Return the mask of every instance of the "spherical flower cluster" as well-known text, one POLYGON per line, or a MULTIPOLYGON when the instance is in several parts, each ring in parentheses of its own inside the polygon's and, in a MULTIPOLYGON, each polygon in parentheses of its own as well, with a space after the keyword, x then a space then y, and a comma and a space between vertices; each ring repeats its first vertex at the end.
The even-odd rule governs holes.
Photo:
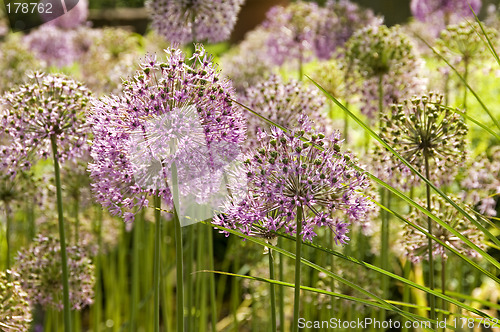
POLYGON ((289 133, 273 127, 269 133, 262 134, 257 148, 251 151, 244 157, 242 168, 235 174, 232 195, 223 208, 224 213, 214 217, 213 225, 240 230, 243 234, 259 236, 269 239, 275 238, 274 231, 279 231, 291 234, 296 233, 297 217, 302 218, 302 236, 304 240, 312 240, 316 235, 314 227, 328 226, 334 233, 336 244, 345 244, 349 239, 347 234, 350 223, 362 219, 371 207, 371 203, 362 192, 369 185, 366 176, 353 167, 353 156, 340 152, 340 136, 337 132, 327 139, 323 134, 311 133, 311 122, 304 116, 299 121, 298 127, 289 133), (331 217, 334 211, 341 211, 345 214, 339 218, 331 217))
POLYGON ((242 4, 244 0, 213 0, 209 1, 205 0, 149 0, 145 3, 152 19, 152 28, 162 35, 170 42, 176 44, 185 44, 191 42, 207 41, 213 43, 220 42, 228 39, 233 29, 242 4))
POLYGON ((16 34, 8 34, 5 39, 0 44, 0 57, 2 60, 0 63, 0 71, 2 74, 0 77, 0 92, 7 91, 16 85, 21 84, 27 79, 26 75, 27 71, 31 71, 41 69, 41 65, 33 53, 29 51, 25 44, 23 44, 20 35, 16 34))
MULTIPOLYGON (((304 114, 308 116, 310 120, 317 124, 317 130, 324 131, 330 121, 323 113, 326 101, 317 88, 307 86, 300 82, 295 80, 284 82, 280 76, 272 75, 269 79, 247 89, 244 96, 240 99, 241 103, 248 107, 262 116, 270 120, 279 125, 289 128, 294 127, 298 125, 298 121, 304 114)), ((247 114, 247 146, 252 147, 257 143, 257 138, 263 130, 269 129, 270 125, 265 122, 253 114, 247 114)))
POLYGON ((0 272, 0 326, 1 330, 8 329, 5 331, 17 331, 26 332, 30 330, 31 323, 32 319, 31 310, 27 293, 22 288, 20 282, 9 280, 13 277, 11 271, 0 272))
POLYGON ((105 97, 94 103, 91 114, 94 137, 91 153, 93 160, 89 165, 96 199, 114 215, 119 215, 128 220, 133 220, 135 212, 148 204, 147 195, 160 195, 167 203, 171 203, 171 192, 165 185, 171 172, 167 170, 173 163, 178 166, 178 182, 186 184, 186 195, 194 185, 198 194, 205 194, 199 188, 209 184, 203 181, 216 181, 228 159, 234 159, 238 152, 238 145, 245 139, 245 125, 241 111, 232 101, 234 92, 228 80, 219 79, 217 68, 201 46, 197 46, 195 53, 188 61, 179 49, 166 49, 167 57, 165 61, 159 61, 154 57, 146 59, 142 64, 142 71, 129 81, 123 82, 124 88, 122 96, 105 97))
POLYGON ((463 194, 464 199, 474 205, 476 205, 480 213, 489 216, 496 216, 497 214, 496 208, 498 197, 500 194, 500 148, 496 148, 492 149, 490 156, 483 155, 475 159, 467 169, 467 176, 461 181, 461 185, 465 190, 463 194))
POLYGON ((384 108, 403 99, 422 92, 425 82, 420 74, 423 63, 416 53, 412 43, 402 32, 399 26, 389 28, 383 25, 379 26, 371 26, 357 31, 347 43, 345 61, 348 62, 361 83, 357 91, 361 99, 361 111, 371 118, 376 118, 379 108, 380 93, 382 93, 384 108))
MULTIPOLYGON (((40 14, 46 23, 48 25, 55 26, 64 29, 72 29, 77 27, 85 23, 87 19, 89 13, 88 6, 88 0, 78 0, 75 5, 73 7, 67 8, 68 12, 54 19, 55 14, 51 14, 44 11, 40 14)), ((76 3, 69 1, 67 4, 76 3)))
MULTIPOLYGON (((34 304, 39 304, 43 306, 51 306, 59 310, 63 309, 62 298, 63 285, 62 283, 61 260, 60 258, 61 252, 59 240, 51 237, 46 237, 40 234, 34 241, 31 247, 20 252, 16 259, 16 264, 13 269, 16 273, 14 276, 28 294, 30 301, 34 304)), ((85 307, 93 303, 95 277, 94 276, 94 266, 86 254, 77 246, 67 246, 69 281, 69 291, 71 307, 76 310, 80 310, 85 307)))
MULTIPOLYGON (((443 221, 449 226, 456 230, 470 241, 482 249, 486 249, 484 242, 484 234, 457 210, 440 196, 434 195, 431 200, 431 213, 443 221)), ((424 259, 428 259, 428 239, 425 234, 408 225, 405 225, 401 243, 411 261, 418 262, 424 259)), ((432 230, 432 234, 439 239, 459 252, 470 257, 478 257, 478 253, 467 245, 458 237, 450 232, 439 224, 435 223, 432 230)), ((419 212, 413 212, 407 219, 411 222, 418 225, 423 229, 427 229, 427 221, 424 214, 419 212)), ((447 259, 446 248, 434 240, 432 251, 434 256, 440 256, 444 259, 447 259)), ((457 203, 457 198, 452 196, 450 198, 457 203)), ((420 206, 425 206, 425 202, 419 201, 420 206)))
POLYGON ((23 41, 31 51, 35 54, 37 58, 44 62, 49 66, 54 66, 61 67, 68 66, 79 59, 82 54, 82 51, 75 42, 76 31, 72 30, 65 30, 55 26, 45 24, 33 30, 25 36, 23 41))
POLYGON ((255 85, 261 81, 267 79, 272 71, 273 66, 271 58, 266 53, 266 43, 269 33, 266 29, 259 27, 245 34, 245 39, 239 44, 227 52, 221 57, 220 61, 223 72, 231 81, 238 94, 244 94, 245 90, 250 87, 255 85))
POLYGON ((450 24, 457 23, 473 16, 470 6, 477 15, 481 7, 481 0, 412 0, 410 6, 413 16, 420 21, 427 23, 429 28, 433 28, 437 33, 448 25, 450 24))
POLYGON ((375 16, 373 11, 359 7, 358 5, 348 0, 328 0, 325 6, 324 15, 318 23, 317 34, 314 43, 314 48, 316 56, 320 59, 326 60, 330 59, 336 50, 344 45, 354 32, 362 28, 369 26, 375 26, 383 24, 383 18, 375 16))
POLYGON ((29 163, 33 158, 35 154, 44 159, 51 155, 51 139, 55 138, 58 149, 58 156, 61 161, 80 155, 87 138, 88 128, 84 116, 91 94, 82 84, 62 75, 45 75, 41 73, 36 73, 31 76, 31 81, 4 95, 0 121, 5 132, 11 139, 11 143, 7 148, 15 152, 26 160, 25 167, 29 167, 29 163))
POLYGON ((314 51, 314 42, 317 34, 318 22, 324 19, 325 11, 316 4, 311 2, 296 1, 286 7, 278 6, 272 7, 266 15, 267 19, 263 23, 264 28, 269 31, 269 36, 267 40, 268 53, 272 62, 277 65, 281 65, 288 60, 296 60, 303 61, 309 59, 312 55, 314 51))
MULTIPOLYGON (((436 42, 436 49, 449 61, 454 64, 462 63, 466 66, 471 65, 482 65, 481 59, 482 60, 488 59, 491 55, 483 40, 484 37, 482 33, 481 28, 477 22, 467 23, 469 22, 461 22, 463 23, 446 26, 446 29, 441 31, 440 37, 436 42)), ((496 36, 496 30, 487 27, 484 27, 489 39, 494 40, 496 36)))
POLYGON ((381 138, 385 141, 423 175, 426 176, 426 169, 429 171, 430 180, 435 183, 448 184, 453 180, 459 168, 466 161, 466 143, 467 127, 462 118, 457 114, 442 104, 443 96, 431 94, 405 101, 401 104, 393 107, 393 112, 391 116, 384 115, 381 122, 381 138), (428 164, 426 168, 426 160, 428 164))
POLYGON ((82 78, 89 87, 95 93, 119 93, 122 87, 121 84, 122 79, 132 75, 135 73, 137 57, 142 53, 140 49, 140 40, 137 35, 123 29, 117 28, 104 28, 102 29, 91 29, 92 33, 82 37, 92 40, 89 47, 80 60, 82 65, 81 68, 82 78))

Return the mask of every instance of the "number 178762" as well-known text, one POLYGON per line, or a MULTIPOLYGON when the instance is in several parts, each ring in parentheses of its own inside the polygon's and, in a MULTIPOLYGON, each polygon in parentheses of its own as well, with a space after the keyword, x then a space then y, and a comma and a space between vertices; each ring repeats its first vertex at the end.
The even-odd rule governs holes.
POLYGON ((15 3, 6 3, 7 13, 13 13, 15 14, 22 13, 26 14, 31 13, 37 13, 41 14, 43 13, 52 14, 52 4, 50 3, 22 3, 15 2, 15 3))

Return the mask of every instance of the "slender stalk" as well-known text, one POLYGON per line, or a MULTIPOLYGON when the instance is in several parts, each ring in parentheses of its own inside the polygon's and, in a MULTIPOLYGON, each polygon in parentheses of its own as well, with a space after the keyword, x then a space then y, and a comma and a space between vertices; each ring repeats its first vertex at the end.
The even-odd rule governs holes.
MULTIPOLYGON (((216 326, 217 322, 217 304, 215 286, 215 276, 212 272, 209 275, 210 288, 211 320, 212 332, 217 332, 216 326)), ((213 231, 211 227, 209 227, 208 236, 208 247, 209 253, 208 251, 209 261, 209 269, 214 272, 214 259, 213 236, 213 231)))
MULTIPOLYGON (((382 223, 381 226, 381 267, 385 270, 389 270, 389 215, 387 211, 383 210, 381 212, 382 223)), ((390 197, 389 193, 386 189, 382 188, 380 193, 382 202, 380 203, 390 209, 390 197)), ((388 277, 384 276, 381 281, 381 286, 384 298, 389 298, 389 281, 388 277)), ((380 310, 380 320, 383 321, 385 320, 386 314, 385 310, 380 310)))
POLYGON ((142 210, 138 219, 134 221, 133 230, 133 238, 132 261, 132 279, 131 281, 132 285, 131 294, 131 304, 130 323, 129 328, 130 332, 137 332, 137 320, 139 297, 139 282, 140 284, 139 276, 140 278, 139 269, 139 261, 140 257, 139 252, 139 246, 140 236, 139 232, 142 225, 144 214, 142 210))
MULTIPOLYGON (((446 293, 446 261, 443 256, 442 258, 441 256, 441 282, 442 294, 445 295, 446 293)), ((443 299, 441 299, 441 307, 444 311, 445 310, 446 302, 448 302, 443 299)), ((444 320, 445 315, 446 314, 442 313, 442 319, 440 320, 444 320)), ((443 328, 443 331, 445 331, 445 328, 443 328)))
MULTIPOLYGON (((411 271, 411 261, 408 259, 404 262, 403 273, 404 278, 409 279, 411 271)), ((405 284, 403 290, 403 302, 406 303, 410 303, 411 289, 412 288, 405 284)), ((405 332, 409 331, 409 330, 408 326, 407 328, 404 323, 408 321, 408 319, 404 318, 403 325, 403 332, 405 332)))
MULTIPOLYGON (((6 260, 6 270, 10 269, 11 246, 11 235, 12 237, 11 230, 11 224, 10 207, 7 201, 4 201, 4 204, 6 216, 6 243, 7 247, 6 260)), ((10 273, 8 273, 6 278, 10 279, 10 273)))
MULTIPOLYGON (((271 304, 270 302, 271 312, 271 330, 272 332, 276 332, 277 330, 276 317, 276 306, 275 285, 272 283, 270 283, 270 298, 271 304)), ((271 249, 270 248, 268 253, 269 263, 269 269, 270 279, 275 280, 274 266, 274 262, 271 249)))
POLYGON ((80 196, 78 193, 74 198, 73 215, 74 213, 75 225, 74 236, 75 244, 77 245, 79 241, 79 226, 80 222, 79 218, 80 200, 80 196))
MULTIPOLYGON (((283 332, 285 328, 285 322, 284 301, 284 286, 280 284, 279 289, 279 305, 280 313, 279 311, 280 321, 280 327, 283 332)), ((284 256, 280 254, 279 259, 279 278, 280 280, 284 280, 284 256)), ((283 241, 281 236, 279 237, 278 238, 278 247, 283 248, 283 241)))
MULTIPOLYGON (((429 288, 434 291, 434 264, 432 248, 432 238, 428 237, 429 276, 429 288)), ((435 299, 436 298, 432 295, 429 296, 430 312, 430 319, 436 319, 435 299)), ((430 213, 431 209, 431 191, 429 184, 426 184, 426 193, 427 209, 430 213)), ((426 178, 429 179, 430 177, 430 171, 428 157, 428 153, 426 149, 424 149, 425 170, 426 174, 426 178)), ((430 217, 427 218, 428 224, 428 231, 432 236, 432 221, 430 217)))
POLYGON ((56 189, 59 233, 61 254, 62 273, 63 293, 63 311, 65 332, 72 332, 71 315, 71 310, 69 296, 69 283, 66 246, 63 213, 63 206, 61 184, 60 176, 59 157, 57 147, 56 135, 52 134, 50 137, 54 163, 54 170, 56 189))
MULTIPOLYGON (((192 331, 194 330, 193 326, 194 322, 193 316, 193 312, 196 312, 196 307, 194 298, 193 291, 195 288, 195 282, 192 275, 194 262, 195 250, 195 234, 194 229, 195 225, 189 225, 186 230, 187 232, 187 240, 186 238, 187 245, 186 250, 186 256, 187 260, 185 265, 186 273, 186 288, 185 297, 187 312, 184 318, 185 322, 185 326, 188 331, 192 331)), ((197 263, 198 263, 202 256, 197 256, 197 263)), ((200 241, 201 237, 198 237, 198 242, 200 241)))
POLYGON ((160 260, 161 247, 161 197, 156 195, 154 197, 154 205, 155 209, 154 213, 155 217, 155 221, 154 264, 154 325, 154 332, 160 332, 160 271, 161 271, 160 267, 161 259, 160 260))
MULTIPOLYGON (((468 60, 467 56, 464 61, 464 73, 463 77, 466 82, 468 78, 468 76, 469 58, 468 60)), ((467 109, 467 95, 468 89, 466 85, 464 84, 463 103, 463 107, 466 112, 467 109)))
POLYGON ((177 308, 177 332, 184 332, 184 293, 183 270, 183 254, 182 231, 180 221, 177 212, 177 208, 179 205, 179 195, 177 173, 177 169, 175 164, 172 164, 171 171, 172 169, 172 180, 171 189, 174 203, 173 210, 173 215, 175 231, 176 260, 176 274, 177 308))
POLYGON ((298 332, 299 330, 298 323, 300 310, 300 300, 301 266, 301 248, 302 240, 301 236, 302 228, 302 207, 300 204, 297 208, 296 225, 296 234, 295 267, 295 282, 294 305, 294 316, 293 331, 298 332))
MULTIPOLYGON (((347 144, 349 140, 348 129, 349 116, 345 111, 344 120, 344 129, 343 127, 344 135, 344 139, 346 144, 347 144)), ((347 104, 346 102, 346 108, 350 107, 349 106, 348 102, 347 104)))
POLYGON ((98 243, 98 251, 96 257, 94 258, 95 266, 95 274, 96 278, 95 287, 95 301, 93 306, 93 316, 94 330, 99 332, 100 328, 103 298, 102 293, 102 285, 103 281, 101 277, 102 255, 101 256, 102 250, 102 210, 100 207, 96 207, 97 217, 96 215, 97 224, 93 226, 97 233, 98 243))

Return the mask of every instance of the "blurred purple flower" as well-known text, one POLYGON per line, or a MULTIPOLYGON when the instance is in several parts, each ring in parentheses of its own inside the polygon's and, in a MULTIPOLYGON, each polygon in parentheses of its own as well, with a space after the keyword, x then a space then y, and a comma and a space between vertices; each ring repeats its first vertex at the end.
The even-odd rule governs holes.
POLYGON ((420 21, 428 23, 428 27, 434 30, 436 35, 449 24, 455 23, 459 23, 467 18, 474 17, 470 7, 471 7, 477 15, 482 6, 481 0, 412 0, 410 6, 411 11, 414 17, 420 21))
POLYGON ((274 231, 281 231, 292 235, 296 230, 297 207, 303 208, 302 238, 309 241, 316 236, 315 227, 328 226, 334 233, 336 244, 344 244, 349 240, 347 233, 351 222, 362 219, 371 207, 371 202, 361 193, 368 185, 367 177, 352 166, 353 159, 351 155, 340 152, 340 135, 337 133, 328 138, 321 134, 311 133, 311 124, 306 116, 302 116, 296 129, 288 133, 273 127, 269 133, 263 133, 259 140, 259 146, 245 156, 242 167, 233 173, 232 195, 223 208, 223 213, 214 218, 213 225, 239 230, 244 234, 263 237, 269 240, 275 238, 274 231), (340 218, 331 217, 334 211, 340 211, 345 214, 340 218))
POLYGON ((149 0, 145 3, 152 19, 152 28, 172 43, 182 45, 191 42, 196 42, 207 41, 213 43, 224 41, 228 39, 236 22, 239 11, 244 0, 149 0))
MULTIPOLYGON (((320 93, 318 89, 307 86, 305 84, 293 79, 286 83, 279 75, 272 75, 269 79, 247 89, 245 93, 244 97, 240 98, 240 102, 254 111, 279 125, 289 128, 297 126, 298 122, 302 115, 306 115, 318 126, 315 130, 325 131, 329 124, 331 124, 329 120, 323 112, 326 104, 326 98, 320 93)), ((246 146, 251 147, 259 143, 257 139, 262 131, 269 129, 270 125, 266 122, 254 115, 247 112, 247 137, 246 146)))
POLYGON ((320 59, 327 60, 331 58, 337 48, 342 47, 353 34, 356 30, 374 25, 381 25, 383 22, 383 18, 374 15, 373 11, 359 7, 358 5, 348 0, 329 0, 326 4, 324 13, 318 23, 317 34, 314 40, 314 48, 316 56, 320 59))
MULTIPOLYGON (((16 279, 27 293, 32 304, 39 304, 43 306, 50 306, 60 310, 63 308, 62 299, 62 278, 60 254, 61 250, 59 241, 55 238, 38 235, 30 248, 20 251, 16 259, 16 263, 13 268, 16 279)), ((79 310, 93 303, 95 277, 94 276, 94 266, 91 261, 83 251, 77 246, 67 246, 69 281, 69 288, 71 307, 75 310, 79 310)))

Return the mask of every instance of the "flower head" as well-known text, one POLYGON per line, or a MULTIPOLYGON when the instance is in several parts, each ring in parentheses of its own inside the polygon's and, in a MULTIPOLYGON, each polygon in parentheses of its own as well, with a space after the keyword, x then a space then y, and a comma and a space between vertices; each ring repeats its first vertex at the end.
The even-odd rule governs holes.
MULTIPOLYGON (((45 306, 49 305, 59 310, 63 309, 62 298, 62 290, 63 290, 60 254, 61 250, 59 240, 51 237, 46 237, 41 235, 35 238, 31 247, 20 252, 16 259, 16 264, 13 269, 16 272, 14 276, 28 295, 31 302, 45 306)), ((80 310, 93 302, 95 277, 94 276, 94 266, 86 254, 77 246, 71 246, 67 248, 68 261, 70 302, 73 309, 80 310)))
POLYGON ((483 154, 471 162, 470 166, 467 169, 466 177, 461 181, 461 185, 465 190, 462 196, 468 202, 474 205, 477 205, 479 212, 488 216, 496 216, 497 214, 496 208, 499 194, 500 196, 500 148, 497 147, 492 149, 490 155, 483 154))
POLYGON ((342 244, 349 240, 347 234, 351 221, 362 219, 371 206, 368 199, 360 192, 368 186, 367 177, 352 166, 353 159, 351 155, 340 152, 340 139, 338 133, 329 137, 311 132, 311 124, 305 115, 299 121, 297 128, 291 132, 285 132, 277 128, 272 128, 270 132, 262 135, 259 141, 259 146, 245 156, 242 167, 236 175, 232 197, 224 207, 225 213, 214 218, 214 225, 239 230, 245 234, 261 236, 269 239, 274 237, 273 231, 280 231, 290 234, 295 233, 297 215, 302 209, 302 237, 307 241, 316 236, 315 227, 327 226, 334 232, 336 243, 342 244), (345 214, 340 217, 331 217, 334 211, 341 211, 345 214), (243 184, 244 191, 239 190, 243 184))
POLYGON ((259 27, 245 34, 245 39, 239 44, 223 55, 220 60, 223 74, 230 79, 238 94, 243 94, 246 89, 253 86, 263 80, 267 79, 269 75, 272 71, 273 65, 271 58, 265 54, 266 50, 266 43, 269 33, 266 29, 259 27))
POLYGON ((0 272, 0 322, 3 324, 1 329, 7 328, 11 330, 26 332, 30 330, 31 322, 32 321, 31 308, 27 293, 22 289, 21 284, 17 281, 12 281, 12 273, 9 271, 5 272, 0 272), (10 278, 6 277, 9 275, 10 278))
POLYGON ((31 77, 31 81, 4 95, 1 122, 6 134, 12 139, 8 148, 18 153, 19 156, 25 158, 27 168, 34 154, 46 159, 51 153, 51 137, 55 138, 59 153, 59 159, 63 161, 69 158, 78 157, 82 152, 82 148, 86 142, 88 130, 84 116, 91 94, 81 83, 60 75, 45 75, 41 73, 36 73, 31 77))
POLYGON ((310 58, 314 50, 314 42, 317 33, 318 23, 326 13, 317 4, 309 2, 297 1, 285 7, 279 6, 272 7, 266 15, 267 17, 263 24, 264 28, 270 32, 267 41, 268 52, 271 60, 277 65, 281 65, 287 60, 302 60, 310 58))
POLYGON ((217 68, 200 45, 188 63, 179 49, 166 49, 167 59, 159 62, 155 57, 147 58, 142 64, 142 69, 132 80, 123 82, 124 87, 122 96, 105 97, 94 103, 91 116, 94 138, 91 153, 93 160, 89 165, 96 199, 114 215, 119 215, 131 221, 135 212, 148 204, 147 195, 160 195, 167 203, 171 203, 171 193, 165 182, 170 182, 171 166, 177 164, 178 182, 184 185, 184 194, 195 193, 201 197, 214 188, 227 161, 235 158, 239 151, 238 146, 245 138, 245 126, 241 111, 232 101, 234 91, 227 80, 219 79, 217 68))
MULTIPOLYGON (((401 104, 393 107, 393 112, 391 116, 383 115, 381 127, 381 137, 425 177, 427 168, 429 171, 430 181, 443 184, 451 182, 456 174, 460 165, 464 164, 466 157, 465 151, 467 128, 465 123, 459 115, 442 104, 443 96, 431 94, 405 101, 401 104), (426 168, 426 160, 428 164, 426 168)), ((405 170, 405 166, 400 166, 405 170)))
MULTIPOLYGON (((247 89, 244 96, 240 99, 241 103, 277 124, 288 128, 297 126, 299 120, 303 115, 307 115, 314 123, 319 124, 317 130, 325 131, 329 120, 323 112, 326 102, 325 98, 319 94, 318 89, 307 86, 300 82, 293 79, 286 83, 279 75, 272 75, 269 79, 247 89)), ((259 118, 252 114, 247 114, 247 146, 256 146, 259 134, 270 127, 259 118)))
POLYGON ((325 6, 324 14, 318 23, 317 34, 314 40, 314 48, 316 56, 320 59, 327 60, 331 58, 337 48, 342 47, 353 34, 355 31, 368 26, 375 26, 383 24, 383 18, 375 16, 373 11, 359 7, 358 5, 348 0, 328 0, 325 6))
POLYGON ((430 24, 435 29, 437 33, 442 29, 449 24, 458 23, 466 18, 473 16, 471 9, 471 6, 475 13, 478 13, 481 7, 481 0, 412 0, 410 6, 413 16, 420 21, 430 24))
POLYGON ((361 84, 357 89, 357 93, 361 95, 361 111, 371 118, 376 118, 379 108, 380 91, 383 95, 383 108, 422 91, 426 81, 419 74, 423 63, 417 55, 413 45, 407 36, 403 34, 399 26, 389 28, 381 24, 381 26, 370 26, 355 32, 346 45, 345 61, 350 63, 349 67, 356 73, 361 84))
POLYGON ((177 44, 185 44, 191 42, 208 41, 212 43, 220 42, 228 39, 236 22, 237 16, 244 0, 179 0, 149 0, 145 3, 151 15, 153 29, 172 43, 177 44))
MULTIPOLYGON (((484 234, 457 210, 440 196, 434 195, 431 201, 431 212, 465 237, 473 243, 484 250, 487 246, 483 243, 484 239, 484 234)), ((402 243, 406 251, 406 253, 413 262, 418 262, 423 258, 428 260, 428 241, 427 236, 409 225, 405 225, 402 243)), ((461 253, 470 257, 478 257, 478 253, 467 245, 458 237, 439 224, 435 224, 432 230, 432 234, 436 237, 461 253)), ((423 213, 417 212, 413 212, 408 218, 409 221, 418 225, 424 229, 427 229, 427 223, 423 213)), ((434 256, 440 256, 444 259, 447 259, 446 249, 442 245, 433 240, 433 246, 432 251, 434 256)), ((457 197, 450 197, 453 201, 457 201, 457 197)), ((423 207, 425 202, 419 202, 423 207)))

